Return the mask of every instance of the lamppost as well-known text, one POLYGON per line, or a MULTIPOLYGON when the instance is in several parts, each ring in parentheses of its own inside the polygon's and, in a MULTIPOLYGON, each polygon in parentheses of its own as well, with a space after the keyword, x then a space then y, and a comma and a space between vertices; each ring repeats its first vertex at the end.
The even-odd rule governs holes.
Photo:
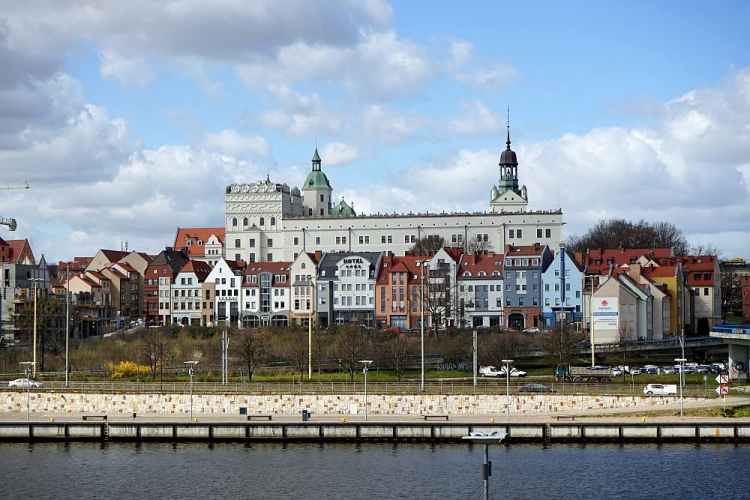
POLYGON ((463 440, 471 441, 474 444, 484 444, 484 463, 481 470, 481 474, 484 484, 484 490, 483 499, 488 500, 489 498, 489 486, 488 479, 491 474, 491 463, 489 460, 489 454, 488 449, 490 444, 496 444, 501 442, 507 436, 507 432, 502 434, 496 431, 495 432, 484 434, 486 433, 473 432, 468 436, 462 437, 463 440))
POLYGON ((365 420, 369 419, 368 418, 368 403, 367 382, 367 377, 368 369, 369 365, 374 361, 370 360, 362 360, 358 362, 363 364, 364 383, 365 403, 365 420))
POLYGON ((684 363, 688 360, 684 358, 676 358, 675 361, 680 363, 679 381, 680 385, 680 419, 683 420, 683 391, 684 369, 684 363))
POLYGON ((42 278, 31 278, 30 281, 34 282, 34 304, 33 327, 33 377, 36 378, 37 347, 37 289, 38 291, 37 285, 38 281, 42 281, 42 278))
POLYGON ((32 361, 33 362, 19 362, 24 367, 24 371, 26 379, 27 391, 27 420, 30 420, 30 393, 31 381, 29 377, 32 367, 34 367, 36 363, 32 361))
POLYGON ((193 386, 194 368, 198 361, 187 361, 183 364, 187 364, 189 369, 190 383, 190 420, 193 421, 193 386))
POLYGON ((313 300, 312 285, 311 276, 307 275, 308 285, 308 300, 307 304, 308 312, 308 380, 311 380, 312 376, 312 314, 313 310, 312 308, 313 300))
POLYGON ((69 370, 70 372, 69 363, 69 340, 70 332, 69 323, 70 319, 69 308, 69 295, 70 297, 69 284, 70 277, 69 268, 69 262, 66 262, 66 323, 65 327, 66 331, 65 346, 65 386, 68 387, 69 383, 69 370))
POLYGON ((424 351, 425 353, 424 344, 424 330, 425 316, 424 311, 425 307, 424 284, 424 266, 428 261, 419 261, 421 270, 421 287, 420 291, 421 301, 421 305, 420 309, 421 313, 420 331, 421 343, 421 376, 420 389, 423 393, 425 389, 425 360, 424 351))
POLYGON ((510 375, 510 365, 515 360, 509 359, 504 359, 501 361, 505 364, 506 384, 506 395, 507 399, 506 406, 506 421, 509 421, 510 405, 509 385, 510 375))

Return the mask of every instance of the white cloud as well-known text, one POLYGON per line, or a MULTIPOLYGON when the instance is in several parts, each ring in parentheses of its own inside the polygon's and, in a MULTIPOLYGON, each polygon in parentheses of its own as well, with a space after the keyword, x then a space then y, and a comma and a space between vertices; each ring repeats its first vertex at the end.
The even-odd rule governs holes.
POLYGON ((466 137, 482 137, 495 134, 504 125, 504 121, 502 117, 488 109, 483 103, 478 100, 462 103, 464 111, 463 115, 451 121, 448 128, 450 132, 466 137))
POLYGON ((501 90, 519 79, 521 75, 512 66, 490 58, 475 56, 473 44, 463 39, 452 39, 450 45, 450 58, 445 66, 456 80, 468 86, 492 92, 501 90))
POLYGON ((271 146, 265 138, 260 136, 245 136, 233 130, 226 129, 216 134, 206 134, 203 138, 202 142, 204 147, 210 150, 216 150, 235 157, 240 158, 247 154, 252 154, 266 159, 272 156, 271 146))
POLYGON ((355 147, 351 145, 338 142, 330 142, 323 146, 320 150, 321 159, 324 165, 329 166, 337 166, 353 162, 357 160, 361 157, 360 151, 355 147))
POLYGON ((111 77, 116 79, 124 86, 142 86, 151 83, 156 77, 144 60, 139 58, 126 58, 114 53, 100 50, 99 54, 101 65, 100 71, 103 78, 107 78, 111 77))

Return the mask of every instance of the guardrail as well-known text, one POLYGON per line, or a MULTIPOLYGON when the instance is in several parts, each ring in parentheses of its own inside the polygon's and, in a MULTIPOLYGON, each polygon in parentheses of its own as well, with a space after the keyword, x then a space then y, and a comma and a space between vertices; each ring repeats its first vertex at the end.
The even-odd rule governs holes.
POLYGON ((750 325, 736 324, 728 325, 719 325, 712 327, 712 332, 715 333, 738 334, 750 334, 750 325))
MULTIPOLYGON (((225 384, 218 382, 193 382, 193 394, 342 394, 340 395, 364 393, 364 382, 304 382, 233 382, 225 384)), ((475 388, 470 381, 438 381, 425 383, 425 391, 421 392, 419 381, 397 382, 368 382, 368 394, 404 395, 420 394, 441 395, 506 394, 505 378, 497 380, 480 380, 475 388)), ((89 382, 72 382, 66 387, 64 381, 46 381, 42 389, 31 389, 36 393, 107 393, 111 394, 126 393, 151 394, 157 393, 186 394, 190 392, 190 382, 153 382, 143 383, 115 381, 89 382)), ((541 384, 554 392, 526 392, 521 388, 528 384, 540 385, 537 382, 525 381, 511 381, 510 394, 541 395, 597 395, 642 396, 645 383, 611 383, 597 384, 553 382, 541 384)), ((684 397, 718 397, 714 390, 715 386, 699 385, 689 385, 684 387, 683 392, 684 397)), ((10 389, 5 385, 2 391, 25 391, 25 389, 10 389)))

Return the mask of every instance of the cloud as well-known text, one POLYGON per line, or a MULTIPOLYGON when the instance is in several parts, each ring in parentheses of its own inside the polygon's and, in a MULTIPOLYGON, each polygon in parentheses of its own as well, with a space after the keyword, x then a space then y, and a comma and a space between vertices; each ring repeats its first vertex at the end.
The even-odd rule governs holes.
POLYGON ((267 159, 272 157, 271 146, 265 138, 260 136, 245 136, 233 130, 226 129, 216 134, 205 134, 202 141, 203 146, 210 150, 215 150, 235 157, 240 158, 247 154, 252 154, 267 159))
POLYGON ((501 116, 489 110, 483 103, 478 100, 463 103, 464 114, 450 122, 448 129, 449 132, 460 135, 464 137, 483 137, 495 135, 500 128, 504 125, 504 121, 501 116))
POLYGON ((491 92, 499 91, 518 80, 521 76, 516 69, 509 65, 486 57, 475 56, 473 44, 463 39, 453 39, 450 44, 449 52, 451 57, 446 64, 446 68, 455 79, 465 85, 491 92))
POLYGON ((321 159, 326 166, 337 166, 353 162, 357 160, 361 157, 361 153, 356 147, 339 142, 332 142, 323 146, 320 150, 321 159))
POLYGON ((156 77, 144 60, 139 58, 126 58, 114 53, 104 51, 100 51, 99 56, 101 63, 100 71, 103 78, 114 78, 118 80, 122 86, 142 86, 151 83, 156 77))

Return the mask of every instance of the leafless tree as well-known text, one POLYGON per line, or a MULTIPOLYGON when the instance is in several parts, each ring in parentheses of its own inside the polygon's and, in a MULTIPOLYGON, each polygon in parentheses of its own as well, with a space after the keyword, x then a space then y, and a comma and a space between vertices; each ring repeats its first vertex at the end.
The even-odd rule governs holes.
POLYGON ((360 365, 359 361, 364 359, 368 354, 370 347, 370 341, 367 331, 358 325, 344 325, 336 328, 332 348, 332 353, 340 362, 343 369, 353 378, 355 371, 359 369, 360 365))
POLYGON ((623 382, 627 381, 624 367, 628 365, 628 359, 630 358, 630 354, 634 347, 635 334, 632 327, 629 322, 621 321, 616 334, 615 341, 623 368, 622 370, 623 382))
POLYGON ((404 332, 381 332, 379 345, 382 358, 392 366, 400 383, 403 376, 408 368, 409 362, 419 351, 417 338, 410 335, 404 332))
POLYGON ((260 364, 264 362, 268 355, 270 334, 269 327, 263 327, 261 328, 247 328, 239 330, 233 337, 230 345, 234 354, 240 358, 246 368, 248 376, 248 381, 251 381, 255 370, 260 364))
POLYGON ((685 236, 674 224, 666 222, 651 223, 644 220, 632 222, 621 219, 599 220, 589 231, 582 236, 572 235, 566 242, 566 249, 576 252, 580 252, 594 248, 612 249, 619 248, 672 248, 675 255, 686 255, 689 249, 689 245, 685 236))
POLYGON ((489 241, 483 240, 478 239, 469 239, 468 243, 467 248, 468 253, 487 254, 493 250, 492 245, 489 241))
POLYGON ((578 352, 576 345, 580 342, 585 339, 585 334, 573 330, 568 322, 557 322, 553 329, 542 336, 542 347, 545 353, 546 358, 550 364, 559 365, 564 365, 571 364, 576 357, 578 352))
MULTIPOLYGON (((37 289, 38 294, 36 304, 36 335, 38 363, 36 371, 45 371, 45 352, 49 350, 56 352, 64 341, 64 326, 65 317, 64 306, 53 296, 49 295, 42 289, 37 289)), ((34 343, 34 298, 24 303, 19 312, 14 318, 15 328, 23 332, 31 351, 34 343)))
POLYGON ((153 382, 156 378, 157 370, 160 370, 160 378, 163 382, 163 366, 171 359, 172 351, 172 339, 168 331, 164 327, 158 328, 145 328, 141 330, 138 339, 138 357, 147 361, 152 377, 153 382))
POLYGON ((409 251, 412 254, 418 256, 432 256, 442 248, 445 246, 445 240, 443 237, 436 235, 427 235, 416 241, 409 251))
POLYGON ((277 356, 289 363, 293 366, 295 371, 299 373, 300 384, 303 379, 303 375, 307 366, 308 350, 308 332, 307 328, 302 328, 298 325, 295 325, 279 330, 273 339, 274 350, 277 356))

